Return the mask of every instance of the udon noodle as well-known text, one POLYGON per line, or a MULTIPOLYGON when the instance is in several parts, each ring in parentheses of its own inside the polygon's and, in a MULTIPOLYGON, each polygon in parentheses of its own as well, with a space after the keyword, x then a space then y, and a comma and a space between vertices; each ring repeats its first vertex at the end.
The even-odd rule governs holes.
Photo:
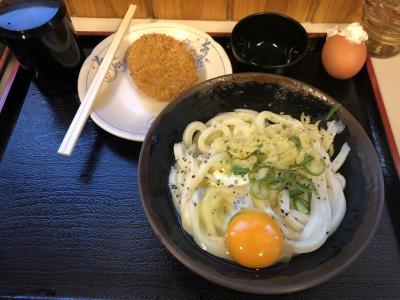
POLYGON ((225 242, 227 226, 234 216, 246 211, 256 211, 265 213, 277 223, 283 234, 283 252, 278 260, 288 260, 294 255, 310 252, 318 249, 339 226, 346 212, 346 201, 343 191, 347 181, 338 171, 346 159, 350 149, 347 143, 343 144, 340 151, 333 160, 334 148, 333 143, 334 137, 344 129, 343 123, 337 121, 327 122, 326 130, 320 127, 318 122, 312 123, 309 117, 303 114, 299 120, 287 115, 273 113, 269 111, 258 112, 245 109, 237 109, 232 112, 219 114, 205 123, 197 121, 190 123, 184 131, 181 142, 175 144, 173 150, 176 161, 170 172, 169 185, 175 207, 179 213, 184 230, 189 233, 201 248, 219 257, 233 260, 225 242))

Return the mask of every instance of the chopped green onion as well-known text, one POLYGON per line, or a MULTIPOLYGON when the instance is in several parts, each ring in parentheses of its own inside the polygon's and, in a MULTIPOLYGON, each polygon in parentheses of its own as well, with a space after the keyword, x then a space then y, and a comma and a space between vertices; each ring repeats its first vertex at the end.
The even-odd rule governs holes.
MULTIPOLYGON (((254 167, 250 172, 249 174, 250 180, 260 179, 261 178, 256 178, 256 175, 257 177, 259 171, 263 169, 267 169, 267 173, 270 172, 271 168, 270 166, 264 165, 261 165, 254 167)), ((266 176, 264 175, 263 175, 264 177, 266 176)))
POLYGON ((250 186, 250 195, 255 198, 260 199, 266 199, 269 192, 280 192, 285 189, 288 190, 290 199, 293 201, 294 208, 305 214, 309 214, 313 191, 316 189, 313 180, 309 177, 310 175, 317 176, 321 174, 325 168, 325 164, 323 160, 319 159, 315 159, 313 155, 309 154, 305 154, 302 161, 297 164, 290 165, 288 169, 280 169, 267 165, 260 164, 249 170, 250 186))
POLYGON ((300 149, 301 147, 301 143, 299 137, 295 136, 291 136, 290 138, 289 136, 289 141, 292 141, 295 145, 297 149, 300 149))
POLYGON ((302 191, 298 189, 291 189, 290 191, 289 189, 289 194, 290 198, 295 199, 293 198, 297 198, 303 194, 303 191, 302 191))
POLYGON ((238 166, 234 166, 233 168, 232 166, 232 171, 234 174, 235 175, 241 175, 249 173, 250 169, 248 168, 246 168, 238 166))
POLYGON ((257 163, 258 163, 262 162, 265 158, 266 156, 262 151, 261 153, 260 149, 258 149, 253 152, 257 159, 257 163))
POLYGON ((325 121, 329 121, 334 114, 342 105, 342 104, 337 102, 333 107, 332 105, 332 107, 328 113, 325 118, 325 121))
POLYGON ((314 185, 312 181, 309 177, 304 175, 300 173, 294 173, 297 175, 295 176, 305 181, 309 184, 310 184, 314 185))
POLYGON ((268 189, 263 185, 261 181, 255 181, 250 184, 250 194, 255 198, 259 199, 263 199, 267 198, 268 194, 268 189))
POLYGON ((296 173, 287 171, 285 175, 284 178, 283 182, 283 186, 286 187, 293 184, 296 180, 296 173))
POLYGON ((311 162, 303 166, 304 170, 311 175, 315 176, 319 176, 320 175, 324 172, 325 168, 325 163, 322 158, 318 160, 314 160, 311 162))
POLYGON ((294 201, 294 205, 295 205, 298 211, 304 214, 309 214, 310 209, 309 208, 309 207, 305 202, 300 199, 295 199, 294 201))
POLYGON ((311 187, 309 186, 305 186, 301 184, 297 183, 295 185, 297 188, 299 190, 306 193, 311 192, 311 187))
POLYGON ((311 155, 307 154, 306 156, 305 154, 303 161, 302 166, 304 166, 308 164, 314 160, 314 157, 311 155))
POLYGON ((299 167, 303 167, 308 164, 315 159, 314 158, 312 155, 308 154, 307 154, 305 155, 304 156, 303 161, 297 164, 293 164, 288 167, 292 168, 299 167))

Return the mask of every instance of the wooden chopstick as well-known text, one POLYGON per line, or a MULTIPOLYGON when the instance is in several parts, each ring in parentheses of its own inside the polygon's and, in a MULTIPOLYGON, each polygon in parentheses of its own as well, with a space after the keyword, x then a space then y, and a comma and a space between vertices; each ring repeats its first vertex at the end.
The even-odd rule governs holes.
POLYGON ((70 156, 91 111, 98 92, 102 84, 116 52, 124 36, 136 9, 136 5, 131 4, 128 9, 113 39, 91 84, 78 109, 58 150, 59 154, 67 156, 70 156))

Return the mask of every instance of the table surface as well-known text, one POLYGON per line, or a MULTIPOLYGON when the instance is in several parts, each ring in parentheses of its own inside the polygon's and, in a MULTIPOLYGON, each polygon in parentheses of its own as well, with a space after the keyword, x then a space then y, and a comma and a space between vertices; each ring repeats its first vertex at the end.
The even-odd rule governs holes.
MULTIPOLYGON (((40 93, 24 72, 20 71, 2 113, 0 119, 0 296, 61 297, 126 298, 156 298, 257 299, 263 296, 246 294, 220 287, 197 276, 177 261, 158 241, 146 219, 140 202, 138 186, 138 161, 141 143, 123 140, 106 133, 89 120, 78 142, 73 157, 59 157, 57 150, 78 106, 79 101, 77 96, 49 98, 40 93)), ((400 207, 397 202, 400 192, 399 181, 391 159, 379 114, 377 110, 366 69, 350 81, 334 81, 324 74, 318 58, 318 43, 315 52, 308 54, 305 60, 288 75, 314 85, 333 96, 351 111, 367 132, 377 150, 384 176, 386 193, 385 206, 378 230, 368 247, 350 267, 329 281, 311 289, 277 298, 375 298, 394 299, 400 297, 399 222, 400 207)), ((220 37, 221 44, 227 49, 226 39, 220 37)), ((96 42, 90 40, 81 42, 86 46, 96 42)), ((234 70, 241 71, 234 63, 234 70)))

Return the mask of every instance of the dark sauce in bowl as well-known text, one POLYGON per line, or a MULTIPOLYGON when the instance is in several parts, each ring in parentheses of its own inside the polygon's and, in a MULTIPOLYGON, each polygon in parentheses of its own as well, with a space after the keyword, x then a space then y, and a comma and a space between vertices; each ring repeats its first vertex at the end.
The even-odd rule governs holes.
POLYGON ((248 34, 239 37, 240 42, 237 45, 240 50, 240 54, 243 58, 248 60, 250 63, 258 65, 264 65, 275 66, 288 64, 298 59, 301 53, 299 45, 282 37, 280 34, 274 33, 270 33, 265 37, 261 37, 257 34, 248 33, 248 34))
POLYGON ((231 42, 232 46, 232 51, 236 59, 241 63, 262 71, 272 71, 278 73, 283 73, 286 69, 300 61, 304 57, 308 50, 308 37, 307 33, 300 23, 293 19, 284 15, 273 13, 260 13, 246 17, 237 23, 232 32, 231 42))

